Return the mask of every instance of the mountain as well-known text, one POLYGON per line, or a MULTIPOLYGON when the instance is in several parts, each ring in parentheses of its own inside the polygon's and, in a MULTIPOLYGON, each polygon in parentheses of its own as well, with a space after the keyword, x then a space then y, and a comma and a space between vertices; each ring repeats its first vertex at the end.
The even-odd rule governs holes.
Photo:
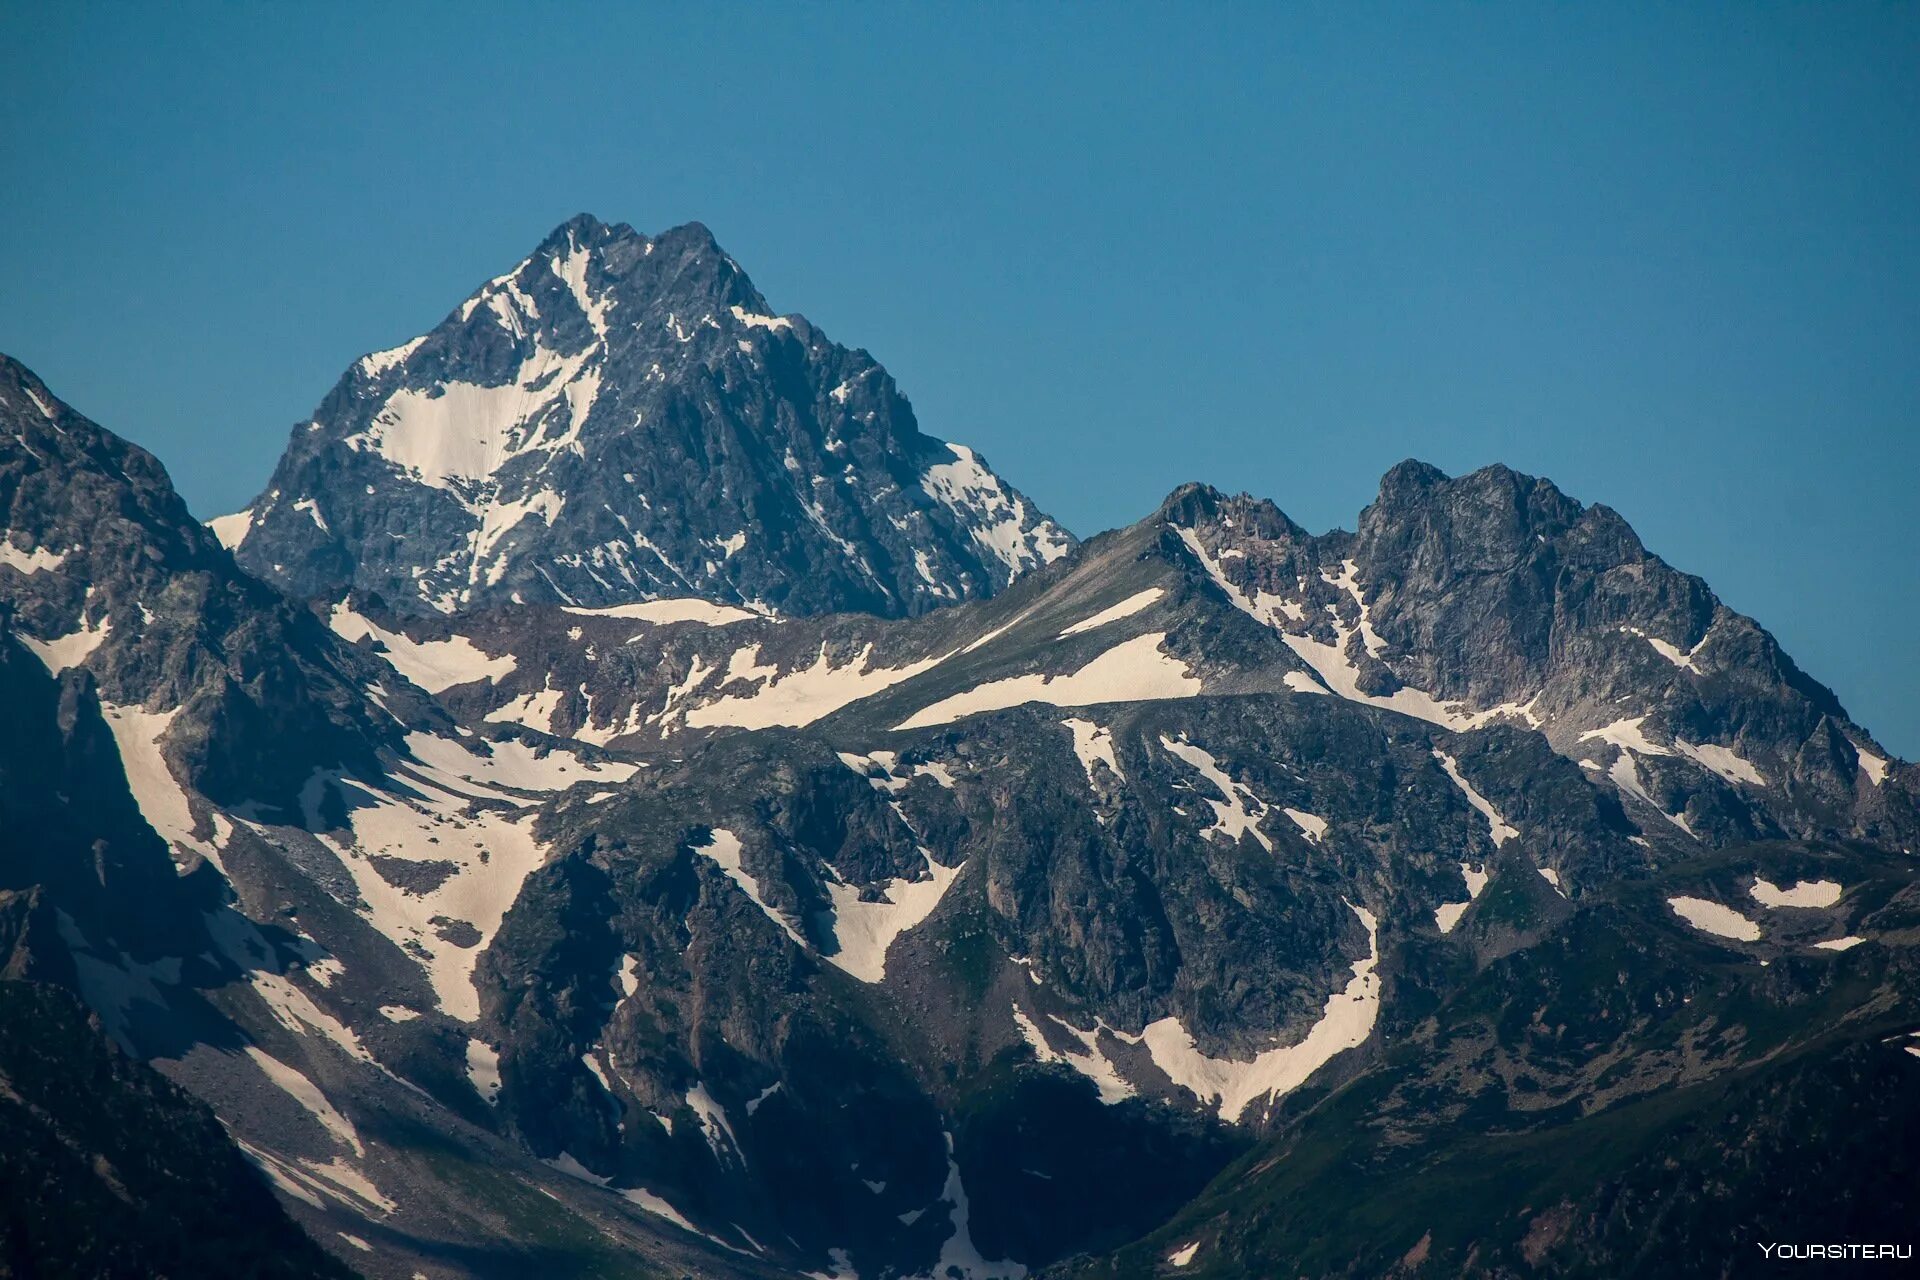
MULTIPOLYGON (((333 1279, 351 1274, 298 1229, 224 1134, 211 1110, 161 1076, 113 1049, 90 1023, 85 1006, 57 986, 14 980, 0 982, 0 1171, 6 1213, 0 1231, 0 1274, 12 1276, 90 1275, 94 1276, 215 1275, 333 1279)), ((0 894, 0 913, 13 906, 0 894)))
POLYGON ((925 437, 889 374, 866 353, 834 344, 801 316, 778 316, 704 227, 693 223, 652 238, 581 215, 558 227, 532 254, 476 291, 429 333, 355 361, 309 421, 297 426, 266 490, 246 510, 213 523, 245 568, 301 599, 372 593, 402 612, 444 612, 523 601, 602 606, 660 597, 695 596, 794 615, 853 610, 897 617, 995 593, 1017 575, 1064 555, 1074 540, 990 470, 974 450, 925 437))
MULTIPOLYGON (((668 1274, 702 1247, 641 1205, 568 1204, 541 1181, 567 1181, 467 1118, 486 1109, 469 1076, 469 1042, 440 1021, 406 1026, 415 1006, 437 1007, 434 982, 458 984, 536 857, 527 811, 570 776, 623 772, 551 747, 479 740, 381 662, 342 642, 312 613, 247 575, 188 513, 154 458, 75 413, 16 361, 0 360, 0 660, 0 696, 9 730, 0 740, 0 932, 7 978, 64 987, 89 1005, 102 1035, 208 1105, 258 1174, 232 1191, 236 1207, 276 1190, 291 1216, 352 1269, 373 1274, 668 1274), (413 868, 274 833, 337 828, 344 810, 382 805, 418 816, 413 868)), ((69 1218, 8 1230, 9 1255, 32 1274, 112 1272, 136 1245, 150 1258, 240 1258, 275 1239, 274 1222, 193 1241, 194 1215, 165 1209, 173 1197, 233 1181, 238 1154, 142 1072, 107 1066, 54 1000, 9 995, 8 1041, 43 1054, 14 1085, 23 1156, 8 1178, 112 1196, 141 1210, 120 1235, 69 1218), (97 1102, 179 1136, 177 1159, 90 1129, 36 1093, 64 1070, 98 1082, 97 1102), (73 1164, 91 1164, 103 1186, 74 1182, 73 1164)), ((289 1273, 333 1273, 290 1227, 279 1231, 289 1273)))
MULTIPOLYGON (((1781 1223, 1883 1229, 1915 1210, 1901 1154, 1876 1155, 1853 1127, 1907 1125, 1920 989, 1914 980, 1920 769, 1896 759, 1756 623, 1647 550, 1618 514, 1498 466, 1455 478, 1415 462, 1393 468, 1353 532, 1307 533, 1269 501, 1183 485, 1152 513, 961 599, 824 613, 730 585, 651 581, 603 597, 410 595, 336 576, 268 585, 245 570, 278 516, 246 535, 239 563, 189 519, 154 460, 68 410, 24 369, 0 365, 0 487, 0 697, 18 729, 0 753, 1 888, 18 894, 23 976, 80 994, 109 1038, 209 1104, 312 1239, 364 1275, 1026 1276, 1724 1273, 1763 1204, 1785 1197, 1781 1223)), ((571 299, 563 236, 499 304, 513 312, 544 270, 571 299)), ((750 539, 729 571, 796 583, 750 539)))

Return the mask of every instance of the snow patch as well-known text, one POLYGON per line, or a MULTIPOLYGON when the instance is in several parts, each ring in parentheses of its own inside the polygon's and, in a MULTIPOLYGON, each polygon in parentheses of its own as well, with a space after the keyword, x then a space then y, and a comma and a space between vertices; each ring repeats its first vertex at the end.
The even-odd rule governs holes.
POLYGON ((766 901, 761 892, 758 880, 744 868, 741 859, 742 843, 733 832, 723 828, 713 828, 704 844, 690 846, 694 852, 712 862, 743 891, 759 910, 780 927, 797 944, 804 948, 809 945, 792 919, 766 901))
POLYGON ((1691 926, 1701 931, 1739 941, 1752 942, 1760 939, 1761 931, 1758 924, 1729 907, 1708 900, 1687 896, 1678 896, 1667 899, 1671 909, 1691 926))
POLYGON ((1644 639, 1661 656, 1677 668, 1697 674, 1701 672, 1694 659, 1706 643, 1705 637, 1690 650, 1683 651, 1678 646, 1654 636, 1635 626, 1622 626, 1619 631, 1644 639))
POLYGON ((1104 765, 1112 774, 1115 780, 1124 781, 1124 775, 1119 765, 1110 730, 1091 721, 1070 718, 1060 722, 1071 732, 1073 752, 1085 771, 1090 786, 1097 787, 1095 764, 1104 765))
POLYGON ((1488 823, 1491 838, 1496 848, 1519 834, 1518 830, 1507 823, 1486 798, 1464 779, 1454 759, 1443 751, 1435 748, 1433 755, 1448 776, 1463 794, 1473 808, 1482 814, 1488 823))
POLYGON ((1757 879, 1750 889, 1751 896, 1762 905, 1771 908, 1823 908, 1832 906, 1839 901, 1843 891, 1842 884, 1828 880, 1802 881, 1784 889, 1764 879, 1757 879))
POLYGON ((1207 838, 1219 837, 1230 844, 1237 843, 1241 836, 1249 834, 1270 854, 1273 850, 1272 840, 1258 828, 1268 812, 1266 804, 1260 800, 1243 784, 1234 781, 1221 769, 1213 756, 1201 747, 1183 740, 1177 742, 1162 736, 1159 740, 1161 747, 1194 768, 1224 797, 1224 801, 1207 799, 1216 820, 1203 834, 1207 838))
POLYGON ((1328 829, 1328 823, 1323 817, 1304 811, 1290 808, 1286 808, 1281 811, 1299 828, 1307 840, 1316 844, 1321 843, 1328 829))
POLYGON ((27 635, 16 633, 23 644, 37 656, 53 675, 58 675, 66 670, 82 665, 107 637, 111 629, 111 617, 102 614, 96 627, 84 618, 84 607, 79 629, 66 635, 43 641, 27 635))
POLYGON ((1249 1062, 1211 1058, 1201 1053, 1178 1019, 1170 1016, 1148 1025, 1141 1034, 1156 1064, 1175 1083, 1189 1090, 1204 1103, 1217 1103, 1219 1116, 1230 1122, 1238 1121, 1251 1103, 1262 1096, 1270 1101, 1298 1087, 1335 1055, 1364 1043, 1373 1030, 1380 1006, 1380 979, 1375 971, 1378 961, 1378 921, 1372 913, 1348 903, 1369 932, 1369 955, 1352 965, 1353 977, 1343 991, 1329 995, 1320 1018, 1299 1043, 1266 1051, 1249 1062))
POLYGON ((333 632, 351 643, 370 637, 385 647, 387 661, 403 676, 429 693, 439 693, 449 688, 482 680, 495 682, 514 672, 518 662, 511 653, 493 657, 480 650, 469 638, 457 635, 442 641, 415 641, 400 632, 386 631, 343 603, 334 605, 328 619, 333 632))
POLYGON ((1136 636, 1107 650, 1074 672, 1056 676, 1032 674, 991 681, 944 699, 918 711, 895 728, 904 730, 948 723, 970 715, 1036 702, 1071 707, 1117 702, 1175 699, 1195 696, 1203 690, 1203 682, 1193 676, 1186 665, 1161 650, 1167 633, 1154 632, 1136 636))
POLYGON ((1677 738, 1674 745, 1678 752, 1728 781, 1762 787, 1767 785, 1765 779, 1753 765, 1728 747, 1714 744, 1692 744, 1677 738))
POLYGON ((839 949, 823 958, 863 982, 878 983, 884 979, 887 950, 896 938, 924 921, 938 905, 965 865, 963 861, 951 867, 942 866, 922 847, 928 878, 923 880, 891 879, 880 887, 880 901, 863 901, 860 888, 835 880, 825 885, 832 906, 832 931, 839 949))
POLYGON ((772 679, 750 696, 726 696, 686 711, 685 722, 692 727, 734 726, 752 728, 805 726, 845 706, 874 695, 940 664, 947 655, 928 658, 899 668, 871 668, 872 644, 867 644, 853 661, 839 668, 831 664, 824 643, 813 665, 772 679))
POLYGON ((764 615, 745 609, 694 598, 670 598, 601 607, 563 606, 563 611, 569 614, 590 617, 634 620, 660 625, 684 622, 696 622, 709 627, 717 627, 750 620, 766 620, 764 615))
POLYGON ((1484 868, 1476 870, 1464 861, 1458 864, 1469 894, 1467 901, 1442 904, 1435 912, 1436 927, 1443 934, 1450 933, 1468 908, 1484 889, 1490 878, 1484 868))
POLYGON ((496 1103, 502 1086, 497 1049, 477 1039, 468 1039, 466 1049, 466 1074, 473 1087, 490 1106, 496 1103))
POLYGON ((1137 593, 1118 603, 1064 629, 1056 638, 1062 639, 1096 629, 1140 612, 1164 596, 1164 590, 1158 586, 1137 593))
POLYGON ((254 1046, 248 1044, 243 1051, 272 1083, 295 1100, 319 1122, 338 1143, 352 1150, 357 1158, 364 1158, 365 1148, 353 1125, 337 1111, 319 1088, 305 1075, 254 1046))
POLYGON ((986 468, 971 448, 952 443, 947 444, 956 461, 933 465, 922 475, 921 486, 928 495, 949 509, 976 542, 1015 575, 1037 564, 1050 564, 1066 554, 1071 544, 1059 526, 1029 510, 1023 498, 1010 494, 998 477, 986 468))
POLYGON ((1888 772, 1889 762, 1886 758, 1875 754, 1862 747, 1857 743, 1850 743, 1855 750, 1858 764, 1873 785, 1877 787, 1883 784, 1888 772))
POLYGON ((412 339, 398 346, 366 355, 358 363, 363 374, 370 379, 377 378, 392 368, 404 363, 426 340, 425 335, 412 339))
POLYGON ((728 1119, 725 1109, 709 1092, 703 1082, 696 1082, 684 1096, 685 1103, 694 1113, 703 1133, 718 1162, 744 1164, 744 1155, 728 1119))
POLYGON ((0 565, 9 566, 28 576, 58 570, 67 558, 67 552, 55 552, 43 547, 36 547, 24 551, 13 544, 10 534, 0 535, 0 565))
POLYGON ((254 511, 250 508, 216 517, 207 522, 208 527, 220 544, 230 551, 238 549, 250 533, 254 522, 254 511))

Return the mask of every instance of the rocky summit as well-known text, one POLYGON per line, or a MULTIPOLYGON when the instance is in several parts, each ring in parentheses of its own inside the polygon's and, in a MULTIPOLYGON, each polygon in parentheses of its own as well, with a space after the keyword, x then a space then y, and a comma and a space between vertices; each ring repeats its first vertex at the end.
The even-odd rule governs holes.
POLYGON ((581 215, 556 228, 528 257, 479 288, 429 333, 354 362, 309 421, 298 424, 266 489, 247 509, 213 523, 246 569, 298 598, 341 598, 348 590, 376 594, 400 612, 452 612, 490 604, 545 603, 597 606, 690 595, 791 615, 857 611, 898 617, 993 594, 1018 574, 1061 557, 1074 540, 966 447, 925 437, 891 376, 865 352, 836 345, 800 315, 777 315, 703 225, 689 224, 652 238, 581 215))
POLYGON ((1920 1061, 1920 780, 1763 628, 1647 549, 1617 513, 1500 466, 1453 478, 1416 461, 1392 468, 1352 532, 1308 533, 1269 500, 1185 484, 1138 523, 1076 543, 964 449, 928 439, 881 368, 770 309, 701 227, 645 236, 577 218, 422 338, 354 364, 245 513, 198 526, 154 458, 73 411, 24 367, 0 361, 0 987, 0 1118, 17 1137, 0 1168, 44 1221, 7 1237, 16 1273, 123 1273, 146 1255, 184 1274, 779 1277, 1720 1276, 1756 1271, 1755 1234, 1898 1241, 1920 1213, 1913 1143, 1920 1061), (50 1082, 83 1071, 103 1111, 78 1113, 50 1082), (214 1196, 246 1209, 243 1229, 192 1210, 214 1196))

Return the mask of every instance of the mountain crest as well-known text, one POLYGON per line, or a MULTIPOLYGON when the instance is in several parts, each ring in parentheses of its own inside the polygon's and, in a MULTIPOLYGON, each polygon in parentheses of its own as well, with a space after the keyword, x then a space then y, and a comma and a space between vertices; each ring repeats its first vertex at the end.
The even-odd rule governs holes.
POLYGON ((299 596, 338 599, 351 590, 377 592, 405 612, 442 612, 537 601, 596 607, 690 595, 794 614, 852 610, 899 616, 994 593, 1020 573, 1065 554, 1073 539, 991 471, 976 452, 924 436, 890 376, 865 353, 838 346, 799 316, 778 316, 703 225, 690 223, 652 237, 581 214, 558 226, 527 259, 479 288, 430 333, 356 361, 309 422, 296 427, 268 489, 246 510, 213 525, 249 569, 299 596))

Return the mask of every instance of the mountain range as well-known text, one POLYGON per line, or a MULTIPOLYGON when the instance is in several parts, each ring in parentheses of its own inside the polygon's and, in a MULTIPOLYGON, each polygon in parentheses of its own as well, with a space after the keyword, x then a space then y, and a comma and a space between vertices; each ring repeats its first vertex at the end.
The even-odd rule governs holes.
POLYGON ((1141 522, 1078 542, 968 448, 931 439, 881 366, 772 308, 702 226, 644 235, 578 216, 417 339, 352 363, 245 511, 199 524, 151 455, 81 416, 15 360, 0 365, 0 971, 8 1274, 860 1277, 1763 1274, 1771 1240, 1905 1240, 1920 1212, 1912 1133, 1920 1130, 1920 768, 1896 758, 1758 624, 1646 549, 1618 513, 1497 465, 1457 478, 1411 460, 1389 470, 1353 532, 1308 533, 1268 500, 1183 484, 1141 522), (79 1072, 98 1108, 78 1111, 59 1085, 79 1072))

